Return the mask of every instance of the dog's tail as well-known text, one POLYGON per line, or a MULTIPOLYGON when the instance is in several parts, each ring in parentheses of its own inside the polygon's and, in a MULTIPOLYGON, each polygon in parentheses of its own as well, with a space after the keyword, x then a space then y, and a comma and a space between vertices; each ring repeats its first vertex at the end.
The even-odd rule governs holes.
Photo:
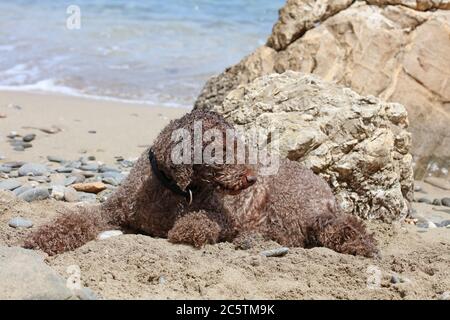
POLYGON ((100 231, 108 229, 108 224, 102 216, 100 206, 91 206, 68 211, 58 216, 51 222, 38 228, 35 232, 31 233, 25 241, 24 247, 31 249, 39 249, 50 255, 53 255, 75 249, 96 238, 100 231))

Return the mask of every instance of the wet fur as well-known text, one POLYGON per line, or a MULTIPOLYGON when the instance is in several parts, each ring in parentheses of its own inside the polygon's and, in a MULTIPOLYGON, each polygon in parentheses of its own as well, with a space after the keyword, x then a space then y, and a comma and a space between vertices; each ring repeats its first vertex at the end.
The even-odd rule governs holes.
MULTIPOLYGON (((25 247, 38 248, 51 255, 74 249, 95 238, 99 232, 113 227, 126 229, 156 237, 168 238, 170 242, 188 244, 197 247, 222 241, 234 241, 236 245, 249 244, 256 235, 277 241, 280 245, 307 247, 324 246, 339 252, 356 255, 373 256, 376 251, 376 242, 372 235, 368 234, 363 223, 355 217, 340 212, 330 188, 324 180, 296 162, 282 159, 277 175, 259 176, 257 182, 250 186, 249 177, 255 174, 257 168, 244 165, 226 165, 212 166, 204 164, 192 164, 174 165, 169 157, 173 146, 172 133, 175 129, 184 128, 192 133, 194 121, 202 120, 204 130, 215 128, 223 133, 232 127, 220 116, 211 112, 196 110, 179 119, 173 121, 162 130, 152 147, 160 169, 184 190, 193 189, 193 202, 189 205, 186 199, 165 188, 152 172, 146 151, 135 164, 126 180, 104 204, 87 212, 69 213, 40 228, 26 240, 25 247), (225 190, 239 192, 235 195, 229 195, 225 190)), ((203 142, 203 149, 208 142, 203 142)))

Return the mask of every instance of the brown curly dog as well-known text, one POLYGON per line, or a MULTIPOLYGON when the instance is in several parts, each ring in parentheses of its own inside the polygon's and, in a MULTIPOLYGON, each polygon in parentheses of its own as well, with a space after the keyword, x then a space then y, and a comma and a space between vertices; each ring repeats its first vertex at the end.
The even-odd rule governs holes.
MULTIPOLYGON (((255 176, 256 168, 248 165, 226 164, 175 164, 170 157, 174 144, 172 133, 177 129, 184 129, 193 134, 194 122, 202 121, 202 130, 217 129, 225 135, 226 130, 234 128, 219 115, 211 112, 197 110, 173 121, 163 129, 150 149, 143 154, 134 166, 126 180, 110 198, 101 206, 81 212, 63 214, 49 224, 41 227, 26 240, 25 247, 38 248, 51 255, 74 249, 95 238, 100 231, 116 227, 143 233, 156 237, 168 238, 170 242, 188 244, 198 247, 223 241, 234 241, 238 247, 248 247, 256 235, 274 240, 283 245, 306 247, 325 246, 338 252, 356 255, 371 256, 377 252, 376 243, 372 235, 367 233, 364 224, 355 217, 341 213, 330 188, 324 180, 299 164, 288 160, 281 161, 278 173, 271 176, 255 176)), ((207 147, 204 140, 200 146, 207 147)))

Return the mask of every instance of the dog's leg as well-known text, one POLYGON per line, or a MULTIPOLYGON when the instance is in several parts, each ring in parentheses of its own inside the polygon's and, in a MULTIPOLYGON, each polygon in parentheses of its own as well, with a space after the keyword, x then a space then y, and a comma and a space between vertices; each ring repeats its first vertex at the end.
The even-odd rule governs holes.
POLYGON ((312 247, 317 246, 322 246, 327 247, 341 253, 356 255, 360 255, 368 257, 374 257, 378 252, 377 247, 377 243, 372 234, 368 233, 362 221, 358 220, 355 216, 344 214, 324 214, 324 215, 315 216, 307 231, 308 239, 308 246, 312 247))
POLYGON ((207 212, 202 210, 194 212, 190 212, 184 215, 177 220, 172 228, 168 233, 168 238, 170 242, 188 244, 198 248, 206 244, 213 244, 218 242, 220 237, 221 231, 220 225, 209 216, 207 212))

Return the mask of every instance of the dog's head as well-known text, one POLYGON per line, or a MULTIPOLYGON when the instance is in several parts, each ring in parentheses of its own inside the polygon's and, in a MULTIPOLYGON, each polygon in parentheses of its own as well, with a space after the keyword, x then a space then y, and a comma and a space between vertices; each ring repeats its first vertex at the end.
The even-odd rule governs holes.
POLYGON ((240 158, 237 153, 241 150, 238 146, 238 139, 235 134, 234 129, 223 117, 216 113, 200 110, 194 110, 181 118, 173 121, 162 130, 152 147, 160 170, 170 179, 176 182, 179 188, 185 191, 189 186, 197 188, 214 187, 231 194, 236 193, 254 184, 257 180, 255 172, 252 166, 245 164, 236 164, 236 160, 240 158))

